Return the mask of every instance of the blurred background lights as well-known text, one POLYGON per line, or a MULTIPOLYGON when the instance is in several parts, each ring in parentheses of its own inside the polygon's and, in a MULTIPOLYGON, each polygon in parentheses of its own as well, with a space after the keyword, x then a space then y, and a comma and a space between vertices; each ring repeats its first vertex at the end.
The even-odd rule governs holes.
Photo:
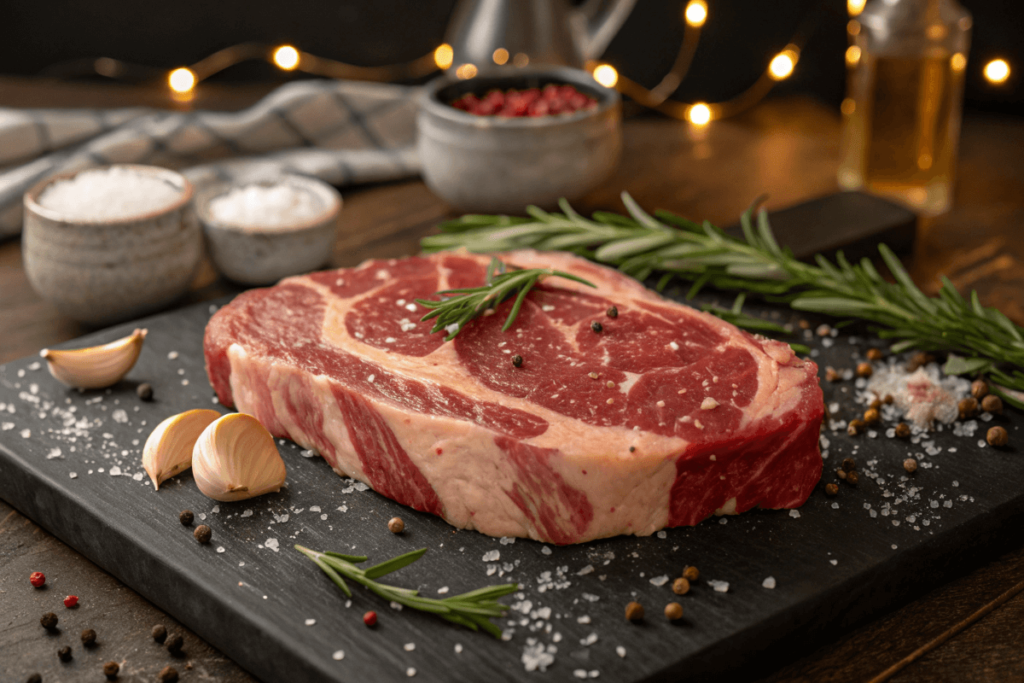
POLYGON ((1007 61, 1001 58, 989 61, 984 68, 984 77, 990 83, 999 85, 1006 82, 1010 74, 1010 68, 1007 61))
POLYGON ((951 68, 956 72, 963 71, 966 65, 966 56, 962 53, 955 53, 951 58, 951 68))
POLYGON ((856 16, 860 14, 863 10, 867 0, 847 0, 847 4, 848 12, 850 16, 856 16))
POLYGON ((506 64, 509 58, 509 52, 504 48, 497 48, 493 53, 492 58, 495 64, 500 66, 506 64))
POLYGON ((850 66, 855 66, 859 62, 861 55, 861 48, 855 45, 848 48, 845 54, 846 63, 850 66))
POLYGON ((186 93, 192 90, 196 83, 196 79, 195 75, 190 69, 182 67, 174 70, 168 75, 168 83, 171 89, 177 93, 186 93))
POLYGON ((610 65, 606 64, 601 64, 594 69, 593 76, 601 85, 607 88, 613 88, 616 84, 618 80, 618 73, 616 69, 610 65))
POLYGON ((712 115, 710 107, 704 103, 696 103, 691 106, 688 112, 688 118, 690 122, 696 125, 701 126, 705 125, 710 122, 712 115))
POLYGON ((695 28, 703 26, 707 17, 707 6, 704 0, 691 0, 687 5, 685 11, 685 19, 688 25, 695 28))
POLYGON ((517 53, 513 58, 513 65, 517 67, 526 67, 529 63, 529 56, 524 53, 517 53))
POLYGON ((281 69, 288 71, 296 69, 299 65, 300 57, 299 53, 296 48, 289 45, 284 45, 277 48, 273 54, 273 62, 281 69))
POLYGON ((769 74, 774 80, 779 81, 788 78, 793 72, 798 56, 794 49, 787 48, 775 56, 770 63, 769 68, 769 74))
POLYGON ((438 68, 445 70, 452 66, 454 56, 452 47, 446 43, 438 46, 434 52, 434 60, 438 68))
POLYGON ((459 66, 456 70, 456 75, 458 78, 463 80, 472 78, 476 76, 478 72, 477 67, 471 63, 467 63, 459 66))

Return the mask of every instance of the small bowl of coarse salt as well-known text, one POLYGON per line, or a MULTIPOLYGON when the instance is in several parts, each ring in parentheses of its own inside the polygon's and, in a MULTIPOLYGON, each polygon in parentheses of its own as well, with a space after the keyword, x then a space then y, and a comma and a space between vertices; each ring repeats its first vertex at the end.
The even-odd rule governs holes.
POLYGON ((202 257, 202 234, 191 208, 193 187, 181 174, 159 167, 123 164, 90 169, 49 178, 24 194, 23 258, 26 274, 34 290, 67 317, 91 325, 104 325, 141 316, 170 304, 188 290, 202 257))
POLYGON ((252 183, 221 186, 202 193, 196 200, 197 213, 205 231, 210 257, 223 275, 239 283, 253 285, 271 284, 284 277, 306 273, 325 265, 330 260, 337 235, 336 227, 342 204, 341 196, 334 187, 314 178, 296 175, 283 176, 252 183))

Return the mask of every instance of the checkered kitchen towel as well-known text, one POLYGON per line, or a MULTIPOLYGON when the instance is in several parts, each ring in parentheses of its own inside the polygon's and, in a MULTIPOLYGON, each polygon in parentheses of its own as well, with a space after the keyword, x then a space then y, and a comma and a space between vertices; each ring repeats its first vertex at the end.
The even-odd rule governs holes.
POLYGON ((25 110, 0 108, 0 238, 21 233, 23 193, 39 181, 52 175, 113 163, 152 164, 181 170, 199 189, 212 182, 249 181, 285 172, 312 175, 336 186, 417 176, 420 166, 415 151, 415 117, 419 88, 375 83, 315 80, 285 84, 250 108, 236 113, 202 112, 173 112, 144 109, 89 110, 25 110))

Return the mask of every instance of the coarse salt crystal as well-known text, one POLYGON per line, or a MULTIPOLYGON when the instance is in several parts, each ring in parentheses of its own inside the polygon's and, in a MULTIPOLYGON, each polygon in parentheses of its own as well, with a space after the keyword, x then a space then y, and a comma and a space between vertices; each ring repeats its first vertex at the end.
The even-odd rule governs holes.
POLYGON ((275 552, 279 552, 279 543, 278 539, 272 537, 267 539, 264 543, 265 547, 274 551, 275 552))
POLYGON ((215 220, 235 226, 268 229, 279 229, 307 223, 324 214, 327 208, 320 203, 312 193, 288 183, 253 184, 235 188, 211 201, 209 205, 210 214, 215 220))
POLYGON ((487 562, 494 562, 500 559, 500 552, 496 549, 489 551, 482 556, 482 561, 487 562))
POLYGON ((615 648, 616 652, 620 658, 625 658, 626 654, 626 649, 622 646, 620 645, 615 648))
POLYGON ((311 626, 315 625, 317 619, 309 618, 305 620, 305 625, 307 626, 311 626))
POLYGON ((182 190, 163 179, 120 166, 84 171, 69 179, 57 181, 47 187, 39 197, 39 203, 42 207, 58 213, 65 217, 80 220, 118 220, 160 211, 171 206, 182 197, 182 190))
POLYGON ((344 650, 336 650, 332 655, 332 659, 336 661, 340 661, 344 659, 345 655, 344 650))
POLYGON ((649 580, 652 585, 659 587, 664 585, 668 582, 669 578, 667 575, 662 575, 660 576, 654 577, 649 580))
POLYGON ((764 579, 761 586, 767 589, 772 589, 776 588, 776 580, 773 576, 769 576, 764 579))
POLYGON ((409 642, 411 643, 406 643, 403 647, 404 650, 408 652, 414 651, 416 647, 415 643, 409 642))
POLYGON ((709 580, 707 583, 717 592, 721 592, 723 593, 728 592, 729 588, 729 583, 725 581, 717 580, 709 580))

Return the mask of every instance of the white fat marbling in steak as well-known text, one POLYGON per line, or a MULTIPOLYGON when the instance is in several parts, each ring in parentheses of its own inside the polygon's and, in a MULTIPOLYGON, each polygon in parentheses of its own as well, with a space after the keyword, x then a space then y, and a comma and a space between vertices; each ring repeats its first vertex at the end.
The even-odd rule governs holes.
POLYGON ((365 263, 358 267, 289 278, 273 287, 248 291, 213 315, 205 334, 207 372, 222 404, 256 416, 273 434, 319 452, 337 472, 363 481, 388 498, 444 518, 452 525, 496 536, 525 536, 560 545, 622 534, 646 535, 667 526, 694 525, 712 514, 801 506, 819 479, 822 467, 817 440, 824 407, 814 363, 796 358, 787 344, 754 337, 712 316, 664 299, 622 274, 566 254, 522 250, 499 255, 506 263, 524 268, 551 267, 579 274, 599 287, 595 290, 555 277, 530 293, 513 328, 500 331, 511 301, 472 322, 449 344, 419 319, 427 312, 412 301, 443 289, 482 285, 490 257, 453 253, 365 263), (523 356, 522 367, 512 365, 513 355, 523 356), (614 304, 617 318, 605 313, 614 304))

